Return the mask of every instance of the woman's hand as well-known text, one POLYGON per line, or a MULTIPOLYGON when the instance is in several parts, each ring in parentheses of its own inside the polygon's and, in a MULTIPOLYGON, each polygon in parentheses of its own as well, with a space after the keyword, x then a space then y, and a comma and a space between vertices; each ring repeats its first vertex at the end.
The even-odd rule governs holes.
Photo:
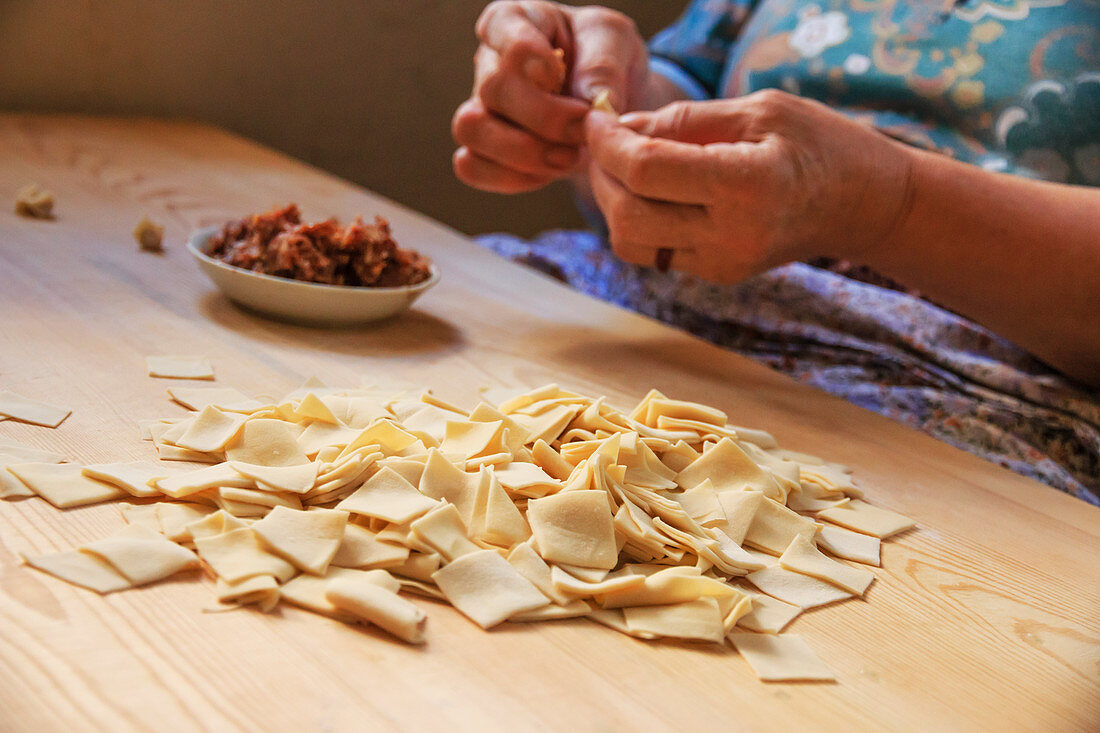
POLYGON ((822 255, 863 260, 865 254, 887 238, 904 217, 912 191, 910 153, 903 145, 818 103, 771 89, 733 100, 675 103, 655 112, 626 115, 618 121, 611 115, 592 113, 587 120, 587 138, 591 154, 590 177, 595 196, 609 226, 611 245, 622 260, 654 266, 659 248, 674 250, 670 266, 718 283, 731 283, 786 262, 822 255))
POLYGON ((643 39, 628 16, 600 7, 577 8, 546 1, 498 2, 489 3, 476 24, 480 44, 475 57, 475 82, 472 97, 458 108, 452 122, 453 137, 459 146, 452 159, 457 178, 474 187, 503 194, 534 190, 576 171, 581 161, 580 149, 585 139, 584 122, 592 100, 601 89, 607 89, 616 108, 624 111, 637 108, 645 96, 649 59, 643 39))

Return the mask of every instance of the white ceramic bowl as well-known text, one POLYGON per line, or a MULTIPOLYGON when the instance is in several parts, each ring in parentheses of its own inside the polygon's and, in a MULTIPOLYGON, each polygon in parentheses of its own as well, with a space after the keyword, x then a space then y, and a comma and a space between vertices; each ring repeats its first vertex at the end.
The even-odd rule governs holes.
POLYGON ((346 326, 366 323, 387 318, 407 308, 424 292, 439 281, 439 271, 433 263, 429 279, 415 285, 398 287, 340 286, 312 283, 258 273, 229 265, 208 255, 206 248, 209 240, 221 227, 213 226, 194 231, 186 246, 200 267, 226 297, 250 310, 280 320, 301 324, 331 326, 346 326))

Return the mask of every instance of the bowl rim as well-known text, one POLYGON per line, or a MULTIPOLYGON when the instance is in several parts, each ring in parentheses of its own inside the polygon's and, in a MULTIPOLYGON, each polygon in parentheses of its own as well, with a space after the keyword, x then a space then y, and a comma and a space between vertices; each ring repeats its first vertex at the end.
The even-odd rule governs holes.
POLYGON ((223 225, 211 225, 193 230, 187 240, 186 247, 195 259, 225 271, 279 284, 284 286, 303 288, 320 292, 356 294, 378 293, 383 294, 419 293, 435 285, 440 279, 439 267, 433 262, 429 265, 430 277, 424 281, 413 285, 399 286, 354 286, 317 283, 282 277, 256 272, 228 264, 207 254, 204 250, 205 245, 214 234, 221 229, 223 225))

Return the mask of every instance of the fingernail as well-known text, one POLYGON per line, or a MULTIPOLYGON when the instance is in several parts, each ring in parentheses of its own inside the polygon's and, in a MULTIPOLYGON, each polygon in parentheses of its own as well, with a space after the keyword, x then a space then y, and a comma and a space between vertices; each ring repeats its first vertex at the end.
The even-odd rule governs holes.
POLYGON ((626 126, 633 126, 642 124, 644 122, 644 118, 641 114, 634 112, 624 114, 619 117, 619 122, 626 126))
POLYGON ((575 149, 564 147, 556 147, 547 151, 545 155, 545 160, 550 166, 563 169, 572 167, 577 161, 578 153, 575 149))

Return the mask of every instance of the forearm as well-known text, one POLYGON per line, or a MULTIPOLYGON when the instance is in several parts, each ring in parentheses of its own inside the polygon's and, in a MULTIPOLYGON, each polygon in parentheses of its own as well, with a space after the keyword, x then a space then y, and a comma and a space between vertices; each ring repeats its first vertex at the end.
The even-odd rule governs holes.
POLYGON ((913 177, 907 209, 894 232, 880 246, 867 253, 866 264, 909 285, 1008 338, 1051 365, 1089 384, 1100 384, 1100 190, 1035 181, 986 171, 933 154, 911 149, 913 177))

